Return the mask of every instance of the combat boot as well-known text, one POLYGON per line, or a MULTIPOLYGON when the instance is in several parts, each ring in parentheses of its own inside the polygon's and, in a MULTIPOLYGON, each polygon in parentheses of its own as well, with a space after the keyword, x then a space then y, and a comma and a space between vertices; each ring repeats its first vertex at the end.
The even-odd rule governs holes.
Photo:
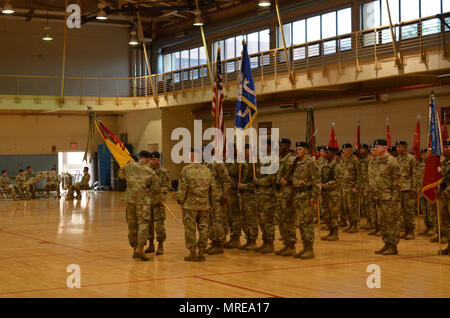
POLYGON ((224 252, 222 246, 223 245, 219 242, 214 242, 213 248, 208 251, 207 250, 207 254, 211 255, 218 254, 223 254, 224 252))
POLYGON ((400 235, 400 239, 405 239, 406 235, 407 237, 408 232, 406 229, 404 233, 403 231, 400 235))
POLYGON ((230 247, 235 239, 231 236, 229 240, 224 244, 224 248, 230 249, 232 247, 230 247))
POLYGON ((266 241, 263 240, 263 243, 259 246, 254 249, 255 251, 255 252, 259 253, 261 249, 265 248, 266 244, 267 244, 266 241))
POLYGON ((379 229, 376 225, 372 231, 367 234, 369 235, 376 235, 379 231, 379 229))
POLYGON ((388 244, 388 246, 386 250, 381 253, 383 255, 397 255, 398 253, 397 246, 393 244, 388 244))
POLYGON ((184 257, 184 261, 190 261, 194 262, 197 261, 197 257, 196 248, 194 247, 192 248, 190 248, 190 253, 189 255, 184 257))
POLYGON ((328 241, 337 241, 339 240, 338 233, 338 229, 332 229, 329 236, 325 239, 328 241))
POLYGON ((313 248, 313 242, 307 242, 306 245, 306 251, 303 253, 302 254, 300 258, 303 259, 309 259, 314 257, 313 248))
POLYGON ((432 229, 430 227, 426 227, 424 230, 418 233, 419 236, 428 236, 428 234, 432 229))
POLYGON ((144 246, 142 245, 138 245, 137 247, 136 254, 140 259, 144 261, 148 261, 150 259, 144 252, 144 248, 143 250, 144 246))
POLYGON ((347 227, 347 222, 345 220, 341 220, 339 226, 340 227, 342 228, 347 227))
POLYGON ((347 233, 355 233, 359 232, 357 223, 353 223, 349 229, 348 229, 347 233))
POLYGON ((330 237, 332 234, 332 229, 330 228, 329 232, 326 236, 322 236, 321 239, 322 240, 327 240, 329 236, 330 237))
POLYGON ((288 248, 287 244, 284 244, 283 248, 282 248, 279 250, 275 251, 275 255, 280 255, 288 248))
MULTIPOLYGON (((204 254, 204 248, 199 248, 197 259, 197 261, 202 262, 206 260, 204 254)), ((195 254, 195 250, 194 248, 194 252, 195 254)))
POLYGON ((306 244, 308 243, 304 242, 303 243, 303 249, 297 253, 292 257, 296 258, 300 258, 302 254, 306 252, 306 244))
POLYGON ((259 250, 259 253, 265 254, 269 253, 273 253, 274 251, 274 246, 273 241, 271 242, 266 242, 265 248, 264 246, 263 248, 259 250))
POLYGON ((290 243, 285 247, 287 247, 286 250, 281 253, 281 256, 293 256, 295 253, 295 245, 294 243, 290 243))
POLYGON ((438 252, 438 255, 450 255, 450 245, 449 245, 443 250, 438 252))
POLYGON ((145 251, 145 253, 153 253, 155 252, 155 248, 154 243, 153 241, 149 241, 149 245, 145 251))
POLYGON ((256 240, 250 240, 250 244, 244 249, 248 251, 255 250, 257 246, 256 244, 256 240))
POLYGON ((411 240, 415 239, 414 228, 408 228, 408 230, 406 232, 406 236, 403 238, 406 240, 411 240))
POLYGON ((347 228, 344 229, 343 232, 348 233, 352 228, 352 224, 350 223, 347 228))
POLYGON ((139 256, 137 254, 137 246, 134 246, 133 249, 133 253, 132 257, 135 258, 139 258, 139 256))
POLYGON ((158 255, 163 255, 164 253, 163 241, 158 241, 158 247, 155 254, 158 255))
POLYGON ((206 247, 205 253, 209 253, 210 250, 214 249, 215 245, 215 241, 211 241, 210 245, 207 249, 206 247))
POLYGON ((385 245, 380 249, 375 251, 375 254, 382 254, 389 246, 388 242, 387 244, 386 242, 385 245))
POLYGON ((247 239, 246 243, 238 248, 240 250, 246 250, 247 247, 251 244, 251 240, 249 239, 247 239))
POLYGON ((238 237, 234 237, 232 241, 229 246, 229 248, 240 248, 240 238, 238 237))

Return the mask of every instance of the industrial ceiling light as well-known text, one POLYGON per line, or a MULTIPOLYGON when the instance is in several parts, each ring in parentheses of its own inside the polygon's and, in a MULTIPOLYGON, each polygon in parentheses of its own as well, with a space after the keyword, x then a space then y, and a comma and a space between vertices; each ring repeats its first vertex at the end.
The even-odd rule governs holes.
POLYGON ((45 32, 43 37, 42 40, 47 41, 52 41, 53 39, 49 32, 50 28, 47 26, 44 27, 44 32, 45 32))
POLYGON ((99 9, 97 13, 96 19, 99 20, 107 20, 107 16, 105 11, 104 10, 105 6, 106 7, 105 3, 101 2, 98 5, 98 9, 99 9))
POLYGON ((195 9, 195 17, 193 25, 196 26, 203 26, 204 24, 204 22, 201 16, 201 12, 198 8, 196 11, 195 9))
POLYGON ((134 30, 132 30, 130 34, 130 36, 129 45, 134 46, 139 44, 136 37, 136 31, 134 30))
POLYGON ((4 5, 2 9, 2 13, 5 14, 10 14, 14 13, 14 10, 12 6, 9 1, 10 0, 7 0, 4 5))
POLYGON ((271 6, 271 4, 270 0, 259 0, 258 2, 258 6, 263 7, 267 7, 271 6))

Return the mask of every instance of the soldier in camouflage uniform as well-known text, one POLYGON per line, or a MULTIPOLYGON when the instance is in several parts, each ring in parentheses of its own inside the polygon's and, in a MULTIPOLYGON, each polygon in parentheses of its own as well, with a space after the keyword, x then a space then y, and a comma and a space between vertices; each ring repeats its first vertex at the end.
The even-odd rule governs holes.
POLYGON ((397 141, 396 146, 398 155, 397 158, 400 168, 401 178, 399 184, 400 189, 401 210, 401 214, 403 218, 403 225, 405 229, 405 233, 400 237, 406 240, 410 240, 415 238, 414 232, 415 228, 415 215, 414 211, 417 204, 417 190, 418 180, 417 161, 415 157, 407 152, 407 143, 404 141, 397 141))
POLYGON ((338 164, 334 159, 335 149, 330 147, 325 147, 326 156, 325 157, 326 161, 322 166, 320 173, 321 173, 321 185, 322 209, 324 213, 324 221, 327 223, 329 231, 328 235, 321 238, 322 240, 333 241, 338 241, 338 231, 339 223, 338 223, 341 194, 340 187, 336 177, 337 170, 336 168, 338 164))
POLYGON ((241 222, 246 238, 246 244, 240 247, 241 250, 254 250, 256 247, 256 240, 258 236, 258 218, 256 208, 255 186, 253 182, 254 175, 253 174, 253 163, 248 162, 250 158, 249 155, 250 147, 247 143, 245 146, 245 164, 240 164, 241 174, 241 182, 237 184, 240 191, 241 218, 241 222))
POLYGON ((340 175, 343 198, 343 212, 345 216, 349 221, 349 226, 342 231, 349 233, 355 233, 359 231, 358 227, 359 221, 358 201, 359 185, 359 161, 352 154, 352 144, 345 144, 342 146, 343 150, 343 157, 340 164, 341 176, 340 175))
POLYGON ((60 185, 59 187, 60 182, 55 168, 52 168, 52 169, 47 178, 46 181, 45 189, 47 193, 47 197, 48 196, 50 195, 50 191, 54 190, 58 191, 57 192, 58 199, 60 196, 60 185))
MULTIPOLYGON (((271 164, 279 159, 271 155, 271 141, 269 138, 266 142, 267 148, 267 156, 257 163, 256 168, 256 176, 253 180, 255 187, 256 201, 256 205, 258 213, 258 223, 262 233, 263 244, 255 249, 256 252, 263 253, 271 253, 274 251, 274 247, 273 243, 275 239, 275 225, 274 221, 276 204, 276 200, 274 200, 275 194, 275 186, 277 175, 275 171, 267 171, 270 173, 264 174, 260 173, 262 168, 268 169, 271 164)), ((279 166, 277 162, 275 166, 279 166)))
POLYGON ((90 174, 88 173, 89 169, 88 167, 84 167, 83 172, 83 176, 80 182, 78 182, 75 184, 70 186, 68 190, 68 193, 66 199, 68 200, 72 200, 76 198, 81 198, 81 190, 88 190, 89 188, 90 174), (74 197, 74 191, 77 195, 74 197))
POLYGON ((379 219, 377 210, 376 206, 375 195, 375 190, 372 186, 374 185, 369 181, 374 179, 377 172, 377 166, 376 168, 377 160, 375 154, 375 146, 373 143, 370 147, 370 154, 368 164, 368 187, 365 193, 368 198, 368 212, 370 221, 373 226, 373 230, 367 234, 370 235, 377 235, 380 229, 378 219, 379 219))
POLYGON ((164 226, 165 216, 165 210, 163 203, 166 199, 166 195, 170 188, 170 178, 168 172, 165 168, 160 166, 160 153, 156 151, 150 154, 150 166, 157 176, 160 182, 160 186, 157 192, 152 192, 151 197, 150 217, 149 224, 149 245, 145 252, 147 253, 151 253, 155 252, 154 240, 156 231, 156 238, 158 242, 158 246, 155 255, 164 255, 164 248, 163 244, 166 239, 166 231, 164 226))
POLYGON ((426 228, 422 231, 418 233, 418 235, 433 236, 435 233, 435 229, 437 225, 435 223, 436 208, 435 204, 428 201, 423 194, 421 190, 422 186, 423 179, 425 167, 425 161, 428 156, 428 149, 426 148, 421 150, 421 160, 418 164, 418 182, 420 186, 419 190, 420 196, 420 211, 423 217, 426 228))
MULTIPOLYGON (((32 170, 30 166, 27 166, 26 171, 24 174, 25 177, 28 182, 31 179, 36 177, 35 173, 32 170)), ((35 199, 36 197, 36 183, 31 183, 33 182, 29 183, 29 191, 32 199, 35 199)))
POLYGON ((286 138, 282 138, 279 143, 279 168, 277 173, 277 177, 275 185, 276 187, 276 206, 279 230, 284 246, 283 248, 275 252, 276 255, 291 256, 295 253, 296 233, 296 213, 293 204, 293 196, 294 196, 292 183, 286 184, 281 184, 281 179, 284 178, 295 160, 295 155, 290 153, 291 141, 286 138))
MULTIPOLYGON (((209 228, 208 226, 209 237, 211 241, 211 246, 204 251, 210 255, 219 254, 223 254, 223 246, 226 242, 226 228, 228 227, 225 209, 225 205, 227 204, 228 192, 231 182, 225 163, 221 163, 214 161, 212 163, 208 163, 207 166, 210 169, 212 177, 212 183, 215 195, 212 211, 209 216, 209 228)), ((213 157, 215 153, 213 149, 212 153, 213 157)))
POLYGON ((19 169, 19 174, 15 177, 15 181, 14 179, 17 189, 17 191, 21 200, 25 200, 29 198, 30 193, 29 192, 29 185, 25 176, 24 173, 23 169, 19 169))
POLYGON ((399 230, 398 223, 400 212, 400 203, 399 184, 401 176, 400 171, 400 167, 397 159, 390 155, 387 151, 387 140, 379 139, 374 142, 375 148, 375 155, 377 156, 376 167, 376 173, 373 174, 373 178, 369 179, 370 186, 373 191, 379 217, 379 224, 382 235, 382 239, 385 244, 381 249, 374 252, 377 254, 390 255, 394 255, 398 254, 397 245, 399 241, 399 230))
POLYGON ((149 260, 143 249, 148 240, 150 215, 151 193, 160 191, 160 182, 154 171, 149 167, 150 157, 150 153, 142 150, 139 154, 139 161, 136 163, 132 160, 119 170, 118 176, 122 179, 126 179, 127 187, 124 195, 121 199, 127 202, 126 214, 126 218, 128 225, 128 236, 130 246, 134 249, 133 254, 133 258, 139 258, 145 261, 149 260))
POLYGON ((195 149, 191 149, 191 163, 183 167, 179 181, 176 197, 177 202, 182 205, 183 221, 185 232, 185 244, 191 253, 183 259, 186 261, 205 261, 204 253, 208 237, 208 229, 209 213, 212 213, 212 208, 214 205, 214 200, 215 196, 213 186, 213 181, 211 171, 204 165, 200 163, 200 151, 195 149), (196 228, 198 228, 199 236, 196 243, 196 228), (197 254, 196 247, 198 247, 198 256, 197 254))
MULTIPOLYGON (((241 222, 241 218, 239 202, 239 191, 237 187, 239 180, 239 164, 235 161, 235 162, 226 164, 227 170, 231 181, 229 190, 228 195, 226 208, 227 210, 227 215, 229 226, 230 238, 223 247, 227 248, 240 248, 240 239, 242 227, 241 222)), ((237 157, 235 151, 235 159, 237 157)))
MULTIPOLYGON (((442 182, 439 188, 439 197, 441 224, 441 235, 447 239, 446 241, 450 243, 450 140, 444 140, 444 146, 443 157, 441 160, 442 178, 442 182)), ((446 248, 439 253, 442 255, 450 255, 450 244, 448 244, 446 248)))
POLYGON ((14 186, 11 184, 10 179, 7 175, 7 171, 5 170, 2 171, 2 175, 0 178, 0 187, 5 195, 6 196, 11 195, 13 199, 13 200, 17 200, 16 197, 16 192, 14 186))
POLYGON ((308 259, 314 257, 313 249, 314 237, 314 214, 316 203, 320 193, 320 174, 318 164, 308 155, 309 145, 305 142, 296 142, 297 152, 297 156, 290 170, 291 173, 290 180, 282 179, 281 182, 285 186, 291 179, 294 190, 294 205, 296 210, 297 220, 297 224, 299 228, 303 245, 303 250, 293 256, 296 258, 308 259))
POLYGON ((359 199, 360 201, 360 205, 361 217, 364 217, 367 221, 363 229, 373 229, 372 221, 369 215, 369 199, 367 195, 364 194, 367 192, 368 186, 368 165, 370 160, 369 151, 369 146, 366 144, 361 144, 359 154, 360 154, 359 165, 359 184, 360 186, 359 191, 360 195, 359 199))

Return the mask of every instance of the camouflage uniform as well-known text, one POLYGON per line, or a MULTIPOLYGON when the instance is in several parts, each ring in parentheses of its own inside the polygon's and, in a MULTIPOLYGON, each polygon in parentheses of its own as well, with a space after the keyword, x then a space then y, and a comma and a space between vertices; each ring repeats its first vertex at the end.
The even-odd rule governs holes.
MULTIPOLYGON (((241 218, 239 202, 239 192, 237 186, 239 179, 239 163, 228 163, 226 165, 230 179, 230 188, 228 194, 227 203, 226 207, 227 211, 228 227, 229 227, 230 237, 238 240, 240 238, 241 234, 242 227, 241 222, 241 218)), ((225 233, 228 233, 228 228, 225 228, 225 233)))
POLYGON ((375 193, 375 189, 373 186, 373 182, 370 181, 375 178, 377 171, 377 160, 374 156, 370 156, 368 162, 368 176, 367 180, 368 192, 368 214, 370 221, 374 227, 374 232, 369 235, 373 235, 377 233, 379 229, 379 223, 378 221, 379 217, 378 212, 376 206, 375 193))
POLYGON ((357 159, 352 156, 348 158, 342 158, 340 163, 341 177, 340 175, 343 198, 343 211, 345 218, 349 220, 351 226, 355 228, 358 226, 359 219, 358 214, 358 194, 352 191, 353 188, 359 188, 359 182, 358 178, 359 170, 359 163, 357 159))
POLYGON ((0 176, 0 186, 7 197, 9 194, 14 198, 15 198, 16 192, 14 187, 10 182, 10 178, 7 176, 0 176))
MULTIPOLYGON (((38 184, 31 182, 30 181, 28 187, 32 198, 35 198, 36 196, 36 185, 38 184)), ((32 171, 28 172, 28 171, 24 173, 24 175, 27 181, 36 177, 35 173, 32 171)))
POLYGON ((224 244, 226 240, 226 228, 228 227, 227 220, 225 213, 223 199, 228 197, 228 188, 230 187, 231 181, 225 163, 220 163, 214 162, 207 165, 211 172, 212 178, 212 184, 215 195, 212 211, 209 216, 209 226, 208 237, 216 244, 224 244))
POLYGON ((203 250, 206 246, 208 233, 208 227, 209 213, 214 203, 214 197, 215 197, 211 172, 206 166, 198 163, 192 163, 187 165, 182 169, 176 196, 177 202, 182 205, 183 219, 185 234, 185 242, 186 246, 190 251, 196 247, 203 250), (199 237, 196 244, 196 228, 198 227, 199 237))
POLYGON ((344 207, 343 200, 342 181, 342 165, 340 160, 339 162, 337 162, 335 169, 335 177, 339 186, 340 193, 339 212, 339 219, 341 224, 343 225, 345 223, 346 225, 345 216, 343 210, 343 205, 344 207))
POLYGON ((127 187, 122 200, 126 201, 127 205, 126 212, 126 218, 128 225, 129 234, 128 235, 130 246, 134 248, 146 245, 148 239, 150 215, 151 193, 160 191, 160 183, 159 179, 149 165, 140 161, 136 163, 131 161, 119 170, 119 177, 126 179, 127 187))
POLYGON ((252 163, 245 162, 247 163, 240 164, 242 170, 241 179, 241 190, 240 194, 241 218, 242 216, 241 222, 247 241, 256 241, 258 234, 258 214, 256 210, 256 204, 255 187, 252 181, 253 179, 253 170, 252 163))
POLYGON ((413 234, 415 226, 415 216, 414 211, 417 204, 417 197, 416 193, 417 189, 417 162, 415 157, 408 153, 404 155, 398 155, 397 159, 400 167, 400 172, 401 176, 399 184, 399 191, 401 203, 401 215, 403 219, 403 224, 405 228, 405 232, 413 234), (411 197, 411 190, 415 194, 411 197))
POLYGON ((331 234, 337 234, 338 229, 339 225, 338 223, 340 203, 341 199, 341 194, 339 185, 336 176, 338 163, 334 160, 330 162, 326 161, 326 163, 322 165, 321 172, 321 188, 322 206, 324 214, 324 220, 328 226, 331 234))
POLYGON ((274 200, 275 192, 275 185, 277 177, 277 173, 267 174, 261 174, 261 167, 267 167, 274 161, 278 161, 278 158, 271 156, 265 158, 266 163, 258 162, 256 165, 256 179, 255 183, 256 205, 258 213, 258 221, 262 234, 263 242, 272 244, 275 239, 275 225, 274 221, 276 205, 276 200, 274 200))
POLYGON ((160 182, 160 186, 156 192, 152 192, 151 197, 151 201, 149 227, 149 241, 153 243, 155 236, 156 231, 156 238, 158 242, 164 242, 166 239, 166 231, 164 226, 165 216, 165 209, 162 202, 165 202, 166 195, 170 188, 170 178, 167 170, 163 167, 159 167, 154 171, 160 182))
POLYGON ((359 187, 360 209, 360 213, 361 217, 367 218, 368 223, 370 223, 369 208, 369 198, 365 194, 368 187, 368 167, 370 159, 370 155, 363 158, 361 157, 359 161, 359 187))
POLYGON ((69 199, 74 198, 74 192, 76 193, 77 197, 81 197, 81 190, 87 190, 89 189, 89 185, 90 177, 89 173, 88 173, 82 177, 81 181, 76 183, 75 185, 71 185, 68 190, 67 198, 69 199))
POLYGON ((307 156, 303 159, 297 158, 292 176, 292 184, 294 188, 294 204, 296 211, 297 223, 303 244, 308 243, 312 244, 314 241, 314 224, 315 206, 310 205, 310 201, 317 201, 320 193, 320 174, 318 165, 311 157, 307 156))
MULTIPOLYGON (((439 189, 441 196, 439 200, 440 205, 441 229, 441 236, 446 237, 448 242, 450 242, 450 159, 443 157, 441 160, 441 165, 443 181, 442 182, 439 189)), ((449 245, 443 252, 443 254, 450 255, 449 245)))
POLYGON ((50 172, 46 180, 45 190, 47 193, 48 196, 49 194, 49 192, 53 190, 56 190, 59 197, 60 195, 60 188, 59 184, 60 182, 56 173, 50 172))
POLYGON ((401 178, 400 169, 397 159, 390 155, 385 157, 376 159, 376 170, 375 170, 372 178, 369 178, 369 186, 373 190, 377 208, 379 225, 384 243, 393 245, 397 245, 399 241, 399 232, 398 223, 400 211, 399 209, 400 205, 399 183, 401 178))
POLYGON ((15 179, 15 185, 16 183, 18 193, 20 197, 20 199, 27 199, 29 195, 29 186, 26 177, 23 175, 17 175, 15 179))
POLYGON ((276 198, 277 206, 276 206, 278 217, 279 231, 283 242, 285 246, 295 246, 296 240, 296 212, 293 203, 294 196, 292 183, 288 183, 287 185, 283 186, 280 181, 284 178, 295 160, 295 157, 289 153, 286 156, 280 159, 279 168, 276 181, 276 198))
MULTIPOLYGON (((436 217, 436 208, 435 203, 432 203, 427 200, 420 189, 419 191, 420 195, 420 211, 423 217, 426 228, 430 229, 434 232, 437 226, 436 217)), ((421 189, 424 174, 425 166, 425 161, 421 161, 418 165, 418 182, 421 189)))

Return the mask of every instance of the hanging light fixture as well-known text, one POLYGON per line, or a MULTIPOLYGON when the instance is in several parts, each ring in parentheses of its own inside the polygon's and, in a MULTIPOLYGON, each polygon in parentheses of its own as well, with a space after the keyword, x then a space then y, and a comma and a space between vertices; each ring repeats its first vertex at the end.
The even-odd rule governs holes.
POLYGON ((201 16, 201 12, 198 8, 196 11, 195 9, 195 17, 193 25, 196 26, 203 26, 204 24, 204 22, 201 16))
POLYGON ((4 5, 2 9, 2 13, 5 14, 10 14, 14 13, 14 10, 12 6, 9 1, 10 0, 6 0, 4 5))
POLYGON ((97 13, 96 19, 99 20, 107 20, 107 16, 105 10, 104 12, 104 8, 106 5, 102 2, 101 1, 98 5, 98 9, 99 9, 97 13))
POLYGON ((258 2, 258 6, 263 7, 267 7, 271 6, 271 4, 270 0, 259 0, 258 2))
POLYGON ((132 30, 130 34, 130 36, 129 45, 134 46, 139 44, 139 43, 136 36, 136 31, 134 30, 132 30))
POLYGON ((42 38, 42 40, 47 41, 52 41, 53 39, 49 32, 50 28, 48 25, 48 13, 47 11, 47 15, 46 26, 44 28, 44 34, 42 38))

